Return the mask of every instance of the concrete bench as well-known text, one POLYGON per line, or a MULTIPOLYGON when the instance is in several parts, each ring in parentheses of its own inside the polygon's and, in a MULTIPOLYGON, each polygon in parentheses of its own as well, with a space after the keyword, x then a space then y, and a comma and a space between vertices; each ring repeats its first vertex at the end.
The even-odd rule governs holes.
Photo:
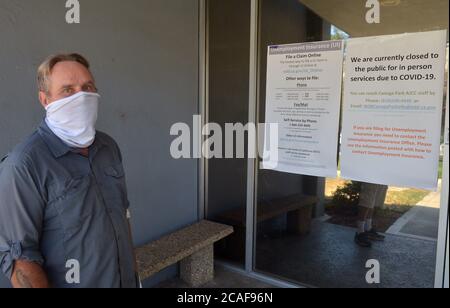
POLYGON ((135 250, 141 280, 146 279, 166 268, 180 262, 180 278, 191 287, 198 287, 210 281, 214 278, 214 244, 233 233, 233 227, 204 220, 188 227, 175 232, 166 236, 147 245, 140 247, 135 250))
MULTIPOLYGON (((287 213, 287 232, 291 234, 301 235, 306 235, 310 232, 312 220, 313 209, 319 200, 316 196, 310 196, 298 194, 268 201, 261 200, 258 204, 258 208, 256 217, 258 224, 283 215, 287 213)), ((242 260, 245 254, 246 214, 246 207, 241 207, 220 214, 216 220, 233 226, 235 231, 218 249, 220 254, 234 260, 242 260)))
MULTIPOLYGON (((257 222, 260 223, 287 213, 287 228, 290 233, 301 235, 309 234, 312 218, 312 210, 314 206, 318 201, 317 197, 297 194, 269 201, 260 201, 258 206, 257 215, 257 222)), ((246 223, 246 209, 242 207, 237 209, 226 212, 220 215, 220 221, 222 221, 236 227, 245 227, 246 223)))

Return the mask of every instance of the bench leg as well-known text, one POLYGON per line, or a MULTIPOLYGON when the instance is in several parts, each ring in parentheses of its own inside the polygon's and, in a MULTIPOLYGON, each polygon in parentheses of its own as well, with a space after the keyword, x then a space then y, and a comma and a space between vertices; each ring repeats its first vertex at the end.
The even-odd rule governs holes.
POLYGON ((180 278, 191 287, 199 287, 210 281, 212 281, 214 277, 214 250, 213 245, 211 245, 181 261, 180 268, 180 278))
POLYGON ((308 235, 311 229, 312 215, 312 206, 308 206, 301 209, 294 211, 288 213, 287 220, 287 228, 289 233, 300 235, 308 235))

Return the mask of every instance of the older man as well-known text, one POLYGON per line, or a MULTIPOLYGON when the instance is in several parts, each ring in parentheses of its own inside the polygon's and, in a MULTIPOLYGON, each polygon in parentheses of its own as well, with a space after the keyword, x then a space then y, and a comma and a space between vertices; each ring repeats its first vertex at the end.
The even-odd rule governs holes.
POLYGON ((60 54, 47 59, 38 69, 39 100, 46 111, 46 117, 35 132, 11 152, 0 164, 0 268, 11 281, 14 287, 70 287, 135 288, 138 284, 129 224, 128 199, 121 153, 115 141, 107 135, 95 129, 100 98, 87 60, 79 54, 60 54))

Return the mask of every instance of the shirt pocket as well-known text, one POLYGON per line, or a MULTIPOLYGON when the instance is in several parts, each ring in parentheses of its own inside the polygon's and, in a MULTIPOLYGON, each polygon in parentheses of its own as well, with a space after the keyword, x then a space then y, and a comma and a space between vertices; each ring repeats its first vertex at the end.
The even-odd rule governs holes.
POLYGON ((103 173, 103 182, 101 186, 102 187, 104 199, 107 207, 111 209, 120 211, 121 213, 125 213, 128 208, 129 204, 127 197, 126 181, 125 176, 125 172, 122 164, 121 163, 113 165, 104 168, 103 173))
POLYGON ((63 228, 67 231, 73 229, 79 228, 87 218, 91 216, 95 205, 95 193, 91 190, 92 180, 90 175, 72 178, 68 180, 62 185, 55 184, 50 192, 50 197, 49 206, 54 210, 58 217, 63 228))

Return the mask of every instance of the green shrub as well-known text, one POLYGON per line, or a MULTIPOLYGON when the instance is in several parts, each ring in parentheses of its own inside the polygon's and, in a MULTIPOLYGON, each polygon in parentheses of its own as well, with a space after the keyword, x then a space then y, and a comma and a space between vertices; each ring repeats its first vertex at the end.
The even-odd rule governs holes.
POLYGON ((350 182, 341 187, 338 188, 333 195, 333 206, 341 208, 345 208, 350 214, 357 214, 358 210, 358 206, 360 197, 361 187, 361 182, 350 182))

